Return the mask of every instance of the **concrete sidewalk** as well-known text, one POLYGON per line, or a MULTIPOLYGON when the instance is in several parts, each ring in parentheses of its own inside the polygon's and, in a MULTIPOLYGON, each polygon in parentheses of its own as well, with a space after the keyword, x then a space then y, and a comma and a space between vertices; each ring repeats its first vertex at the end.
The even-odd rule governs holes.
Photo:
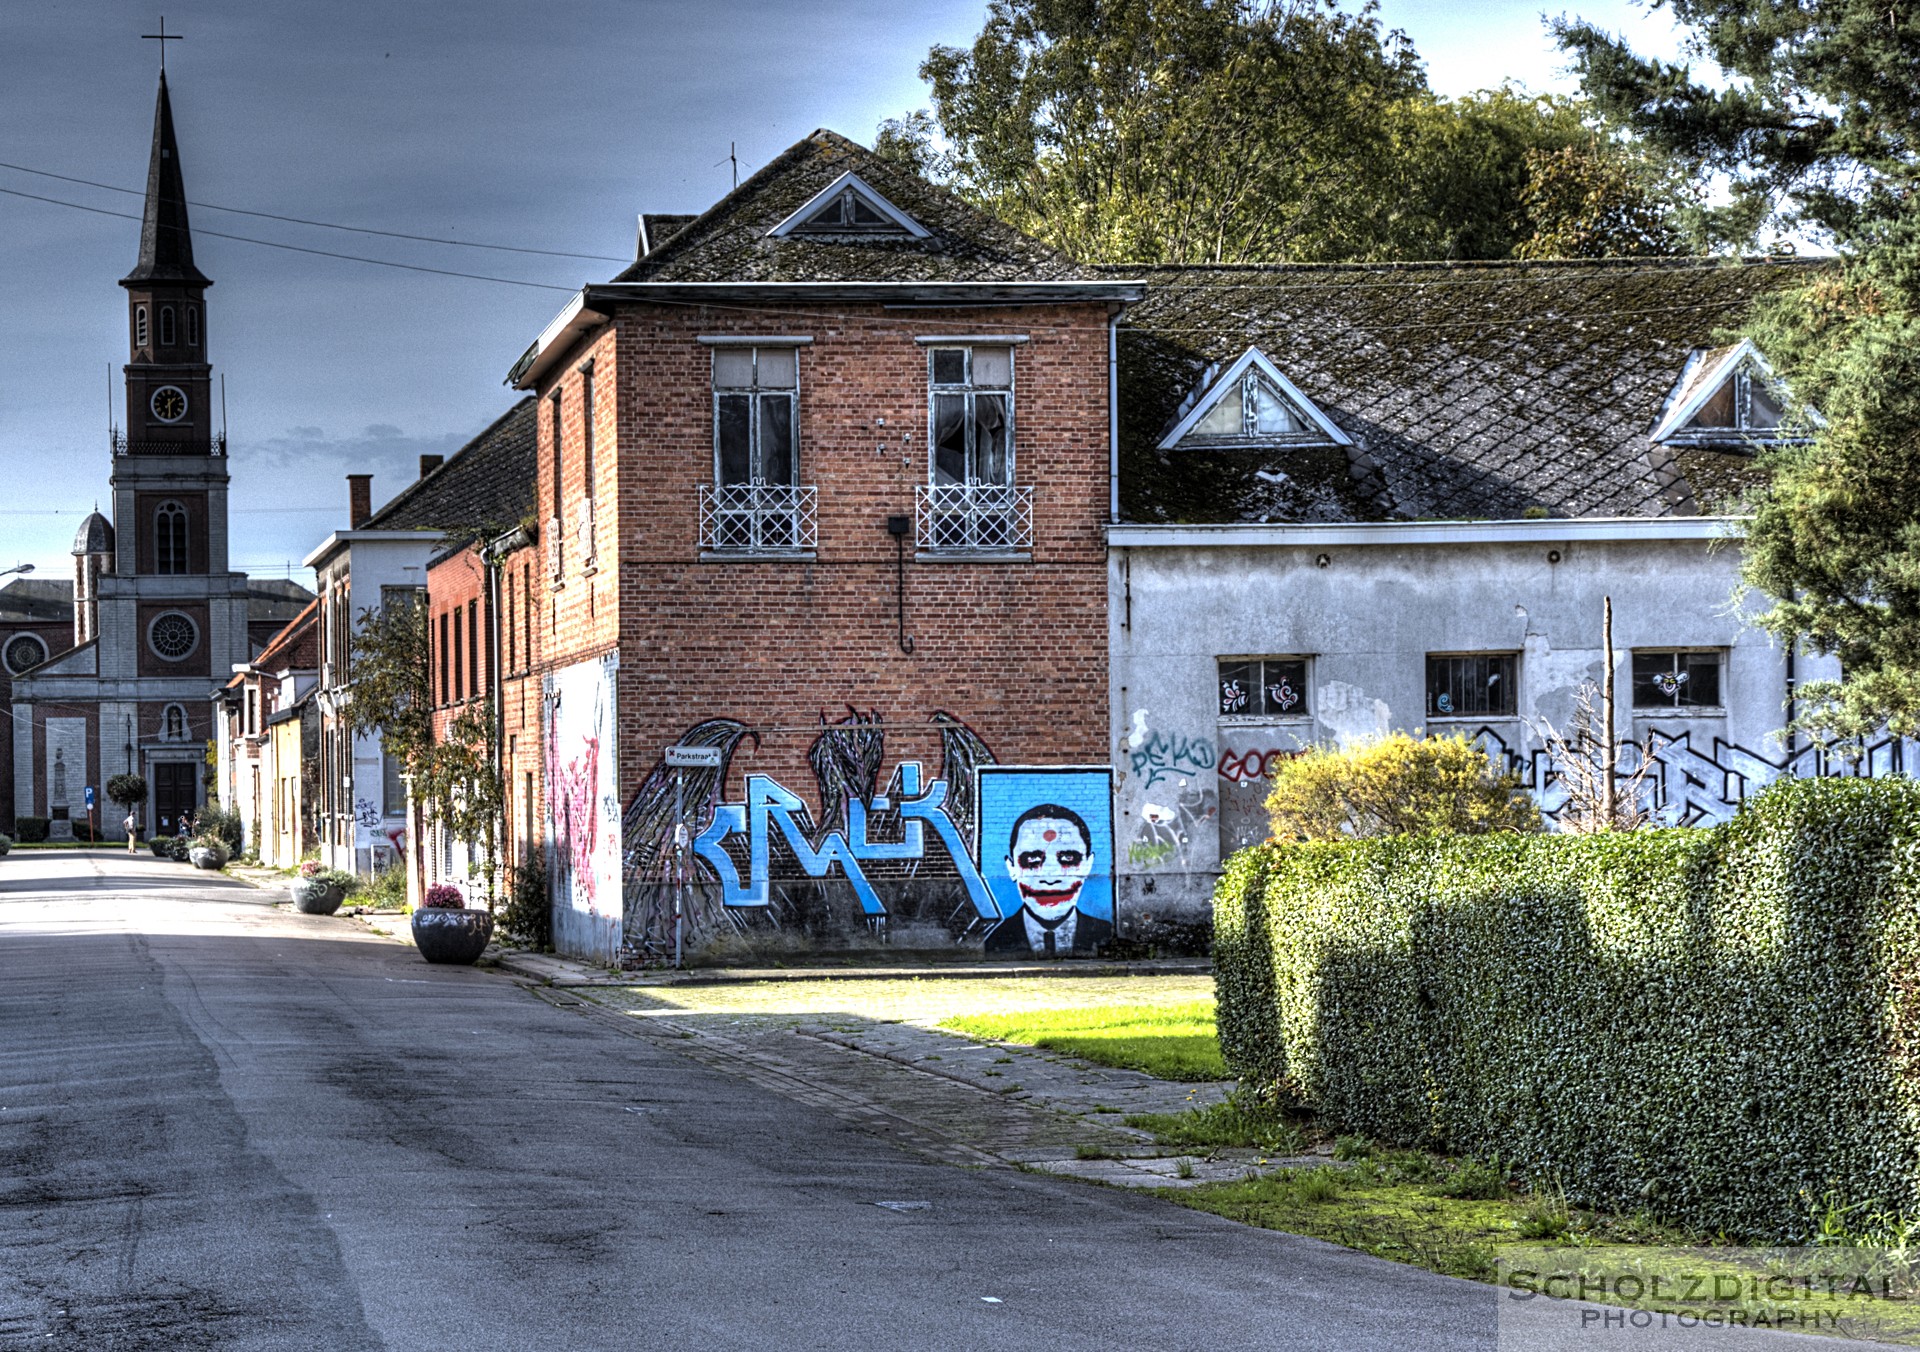
POLYGON ((1068 959, 1050 963, 912 962, 873 966, 819 965, 769 968, 698 967, 678 969, 647 969, 619 972, 553 955, 497 945, 489 948, 482 960, 514 974, 557 986, 658 987, 736 983, 1014 978, 1209 975, 1212 969, 1208 959, 1162 959, 1135 961, 1068 959))

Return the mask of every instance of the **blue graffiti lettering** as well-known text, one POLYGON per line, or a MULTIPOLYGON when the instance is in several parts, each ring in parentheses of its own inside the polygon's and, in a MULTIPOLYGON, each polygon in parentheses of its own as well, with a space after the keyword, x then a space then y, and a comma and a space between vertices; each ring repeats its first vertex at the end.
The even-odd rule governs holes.
POLYGON ((950 856, 978 916, 997 920, 1000 912, 947 808, 948 784, 936 779, 921 790, 921 766, 913 761, 899 764, 890 792, 867 801, 849 800, 847 830, 830 830, 811 840, 799 818, 807 810, 802 800, 765 775, 747 775, 744 803, 717 804, 712 820, 693 842, 694 853, 711 867, 721 882, 723 905, 734 907, 769 906, 773 836, 777 830, 803 873, 810 878, 825 877, 838 866, 868 916, 887 912, 861 865, 863 861, 924 859, 926 828, 930 827, 950 856), (905 827, 898 842, 870 840, 870 814, 897 811, 905 827), (744 883, 724 841, 735 834, 747 835, 749 875, 744 883))

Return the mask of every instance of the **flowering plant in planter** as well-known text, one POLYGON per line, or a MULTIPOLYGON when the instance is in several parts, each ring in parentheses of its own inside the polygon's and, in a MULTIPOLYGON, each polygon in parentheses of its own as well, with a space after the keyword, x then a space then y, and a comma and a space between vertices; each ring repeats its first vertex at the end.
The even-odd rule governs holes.
POLYGON ((451 909, 465 909, 465 901, 458 889, 452 885, 442 883, 430 886, 427 890, 422 904, 424 908, 451 909))
POLYGON ((421 906, 413 912, 411 927, 414 940, 423 957, 429 962, 469 964, 477 960, 491 938, 494 918, 489 910, 467 908, 458 889, 442 882, 428 888, 421 906))
POLYGON ((301 862, 298 870, 299 876, 305 879, 313 878, 326 871, 317 859, 310 859, 301 862))

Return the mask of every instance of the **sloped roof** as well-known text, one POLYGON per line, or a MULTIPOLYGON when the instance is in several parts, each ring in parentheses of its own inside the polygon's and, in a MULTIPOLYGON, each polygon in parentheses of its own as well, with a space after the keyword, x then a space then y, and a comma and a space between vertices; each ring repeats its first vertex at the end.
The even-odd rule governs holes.
POLYGON ((273 637, 253 660, 253 666, 269 671, 281 669, 316 669, 319 664, 318 637, 318 603, 317 599, 311 601, 273 637))
POLYGON ((360 526, 364 530, 432 529, 450 531, 505 530, 533 513, 536 488, 537 415, 534 398, 526 396, 444 462, 396 496, 360 526))
POLYGON ((249 621, 290 621, 314 600, 314 593, 297 582, 287 579, 248 578, 247 587, 249 621))
POLYGON ((964 281, 1043 281, 1092 275, 1058 253, 834 131, 820 129, 798 142, 612 280, 617 282, 964 281), (800 235, 770 238, 768 233, 850 169, 930 232, 926 238, 800 235))
POLYGON ((82 523, 77 532, 71 553, 76 556, 112 553, 114 548, 114 534, 111 524, 103 514, 95 509, 82 523))
POLYGON ((1146 277, 1148 295, 1122 318, 1119 343, 1122 517, 1139 522, 1300 521, 1690 515, 1715 508, 1749 478, 1750 458, 1707 450, 1671 450, 1648 438, 1693 349, 1715 346, 1761 294, 1802 282, 1818 261, 1684 259, 1316 266, 1126 268, 1109 274, 1146 277), (1250 346, 1257 346, 1354 441, 1344 455, 1321 450, 1199 451, 1156 447, 1183 401, 1250 346))
POLYGON ((69 580, 43 579, 16 577, 0 587, 0 622, 72 622, 74 616, 73 583, 69 580))
POLYGON ((134 270, 122 282, 122 286, 156 282, 179 282, 197 286, 212 285, 194 263, 185 192, 166 79, 162 71, 157 94, 139 254, 134 270))

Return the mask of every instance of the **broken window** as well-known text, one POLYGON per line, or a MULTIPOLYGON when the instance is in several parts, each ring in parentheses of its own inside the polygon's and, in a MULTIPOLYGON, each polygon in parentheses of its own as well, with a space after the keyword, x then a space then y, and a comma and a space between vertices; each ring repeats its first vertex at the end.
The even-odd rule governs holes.
POLYGON ((1303 718, 1309 715, 1307 700, 1307 660, 1301 656, 1257 659, 1221 659, 1218 663, 1218 711, 1221 717, 1249 716, 1303 718))
POLYGON ((1012 415, 1012 347, 983 346, 930 349, 931 480, 932 484, 1005 486, 1013 484, 1012 415))
POLYGON ((1516 654, 1493 654, 1428 655, 1427 662, 1427 713, 1433 717, 1512 717, 1517 709, 1516 654))
POLYGON ((716 481, 723 486, 750 485, 791 485, 796 481, 797 348, 787 347, 720 347, 713 351, 716 481))
POLYGON ((1721 704, 1720 683, 1721 653, 1717 650, 1672 650, 1668 651, 1635 651, 1632 658, 1633 708, 1640 709, 1718 708, 1721 704))

